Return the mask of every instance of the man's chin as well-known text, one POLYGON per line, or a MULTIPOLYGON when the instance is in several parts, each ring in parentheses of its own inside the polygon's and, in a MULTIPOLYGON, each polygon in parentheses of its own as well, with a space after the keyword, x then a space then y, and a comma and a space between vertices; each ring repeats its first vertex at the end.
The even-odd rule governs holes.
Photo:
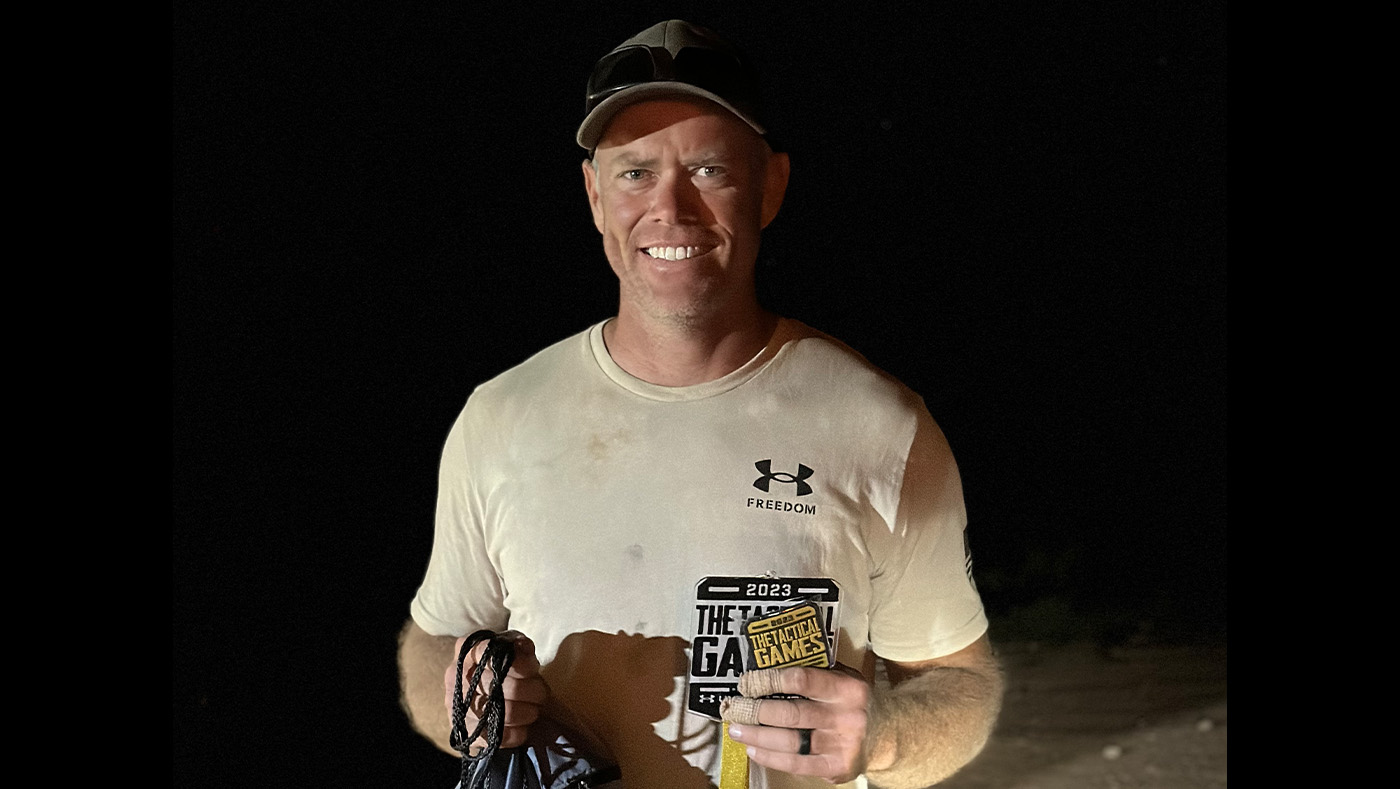
POLYGON ((633 314, 651 326, 679 329, 688 329, 703 325, 720 313, 716 306, 703 300, 667 300, 654 300, 639 304, 634 304, 633 314))

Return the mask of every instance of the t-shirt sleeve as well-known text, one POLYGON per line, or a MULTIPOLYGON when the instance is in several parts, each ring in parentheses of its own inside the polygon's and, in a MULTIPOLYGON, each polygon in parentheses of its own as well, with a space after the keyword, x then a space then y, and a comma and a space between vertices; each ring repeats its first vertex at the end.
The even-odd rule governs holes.
POLYGON ((498 631, 507 628, 509 615, 504 603, 504 588, 496 566, 491 557, 485 530, 486 517, 478 457, 481 453, 483 437, 471 418, 472 405, 470 401, 450 430, 441 456, 433 544, 425 577, 410 605, 411 616, 418 625, 431 635, 459 636, 484 628, 498 631))
POLYGON ((870 638, 872 649, 883 658, 901 662, 916 662, 948 655, 969 645, 986 631, 988 624, 980 597, 972 577, 970 552, 966 540, 967 517, 959 472, 945 436, 920 402, 893 523, 885 523, 867 535, 873 563, 870 638))

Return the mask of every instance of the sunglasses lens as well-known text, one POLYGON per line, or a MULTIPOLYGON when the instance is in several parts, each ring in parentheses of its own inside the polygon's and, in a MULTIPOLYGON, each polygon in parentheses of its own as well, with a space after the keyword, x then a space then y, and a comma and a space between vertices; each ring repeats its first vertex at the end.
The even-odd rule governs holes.
POLYGON ((588 111, 610 94, 625 87, 654 80, 654 64, 650 50, 645 47, 633 47, 612 53, 600 60, 594 69, 589 79, 587 95, 588 111))
POLYGON ((753 95, 753 77, 733 54, 704 48, 692 47, 682 49, 671 59, 665 51, 654 52, 646 46, 633 46, 609 54, 599 61, 589 78, 586 107, 587 113, 614 93, 631 86, 656 81, 673 79, 693 85, 740 104, 752 103, 757 97, 753 95))

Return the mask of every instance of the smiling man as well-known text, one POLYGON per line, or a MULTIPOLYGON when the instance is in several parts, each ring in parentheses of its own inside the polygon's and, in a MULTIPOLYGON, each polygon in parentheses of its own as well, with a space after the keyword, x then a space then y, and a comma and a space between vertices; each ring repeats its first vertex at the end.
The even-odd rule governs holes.
POLYGON ((653 99, 618 110, 598 143, 594 156, 583 164, 584 181, 595 223, 603 237, 604 250, 621 286, 618 318, 604 325, 603 334, 614 361, 643 380, 672 387, 704 382, 731 372, 766 344, 777 320, 758 305, 754 274, 761 230, 776 216, 787 185, 788 157, 772 152, 760 136, 730 113, 704 100, 653 99))
POLYGON ((978 754, 994 726, 1003 690, 967 555, 961 482, 946 440, 918 396, 843 344, 759 304, 754 274, 762 230, 777 217, 788 183, 789 157, 772 149, 759 116, 757 81, 742 54, 705 28, 674 20, 650 27, 600 59, 589 81, 585 119, 577 132, 586 197, 619 288, 618 312, 474 389, 443 450, 434 548, 400 640, 404 704, 418 730, 446 750, 462 638, 477 630, 510 631, 517 657, 504 682, 504 748, 528 743, 551 721, 564 721, 600 757, 619 766, 625 787, 927 786, 950 775, 978 754))

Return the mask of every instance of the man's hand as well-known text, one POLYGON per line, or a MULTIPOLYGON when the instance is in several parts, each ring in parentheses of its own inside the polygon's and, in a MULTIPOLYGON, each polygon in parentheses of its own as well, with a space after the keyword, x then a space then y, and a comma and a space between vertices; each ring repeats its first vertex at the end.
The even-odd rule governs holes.
POLYGON ((746 746, 750 759, 763 766, 792 774, 816 776, 837 784, 853 780, 865 770, 864 747, 872 685, 852 669, 839 665, 834 669, 795 667, 750 671, 740 676, 739 689, 743 697, 733 697, 722 702, 721 717, 730 723, 730 737, 746 746), (754 698, 776 693, 802 695, 805 699, 784 699, 754 698))
MULTIPOLYGON (((505 702, 505 725, 500 746, 506 749, 526 744, 530 725, 538 719, 541 706, 548 695, 548 689, 539 672, 540 668, 533 641, 517 631, 507 631, 499 635, 515 642, 515 656, 502 685, 505 702)), ((496 679, 489 665, 483 671, 478 691, 465 715, 467 732, 473 731, 478 724, 483 706, 496 679)), ((444 674, 445 693, 444 700, 450 718, 453 707, 457 664, 456 657, 468 637, 464 636, 456 640, 453 651, 453 657, 444 674)), ((470 678, 489 642, 484 641, 474 647, 463 663, 461 686, 464 692, 470 683, 470 678)), ((479 737, 470 745, 473 751, 485 744, 483 738, 479 737)))

